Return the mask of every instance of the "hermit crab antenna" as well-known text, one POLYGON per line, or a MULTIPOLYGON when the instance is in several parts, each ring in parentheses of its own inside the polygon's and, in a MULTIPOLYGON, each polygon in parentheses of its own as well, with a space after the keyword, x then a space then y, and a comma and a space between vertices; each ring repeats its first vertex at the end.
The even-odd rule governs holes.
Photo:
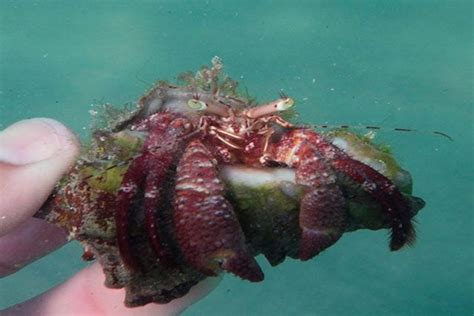
POLYGON ((229 108, 224 104, 212 102, 206 102, 193 98, 188 100, 188 105, 191 109, 199 111, 203 111, 224 117, 228 117, 230 115, 229 110, 229 108))
POLYGON ((288 109, 294 105, 294 101, 292 98, 288 97, 281 93, 281 98, 269 103, 258 106, 250 109, 246 111, 246 116, 250 118, 256 118, 282 111, 284 111, 288 109))
POLYGON ((395 127, 397 128, 389 127, 383 127, 367 125, 359 125, 355 126, 345 125, 305 125, 306 128, 314 128, 342 130, 349 130, 364 129, 368 130, 370 134, 365 134, 373 139, 374 131, 384 131, 407 132, 411 132, 427 134, 431 134, 442 137, 450 141, 454 141, 453 137, 446 133, 441 131, 433 131, 421 130, 409 128, 405 128, 395 127))

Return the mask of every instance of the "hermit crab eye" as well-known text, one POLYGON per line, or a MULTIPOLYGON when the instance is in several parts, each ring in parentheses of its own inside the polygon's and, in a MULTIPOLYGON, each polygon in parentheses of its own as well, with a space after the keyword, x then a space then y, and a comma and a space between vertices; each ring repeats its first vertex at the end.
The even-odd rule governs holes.
POLYGON ((191 109, 199 111, 203 111, 207 109, 207 104, 204 102, 199 100, 193 99, 189 99, 187 104, 191 109))
POLYGON ((282 111, 286 110, 294 105, 294 100, 291 98, 288 97, 280 99, 280 101, 276 103, 276 108, 278 111, 282 111))

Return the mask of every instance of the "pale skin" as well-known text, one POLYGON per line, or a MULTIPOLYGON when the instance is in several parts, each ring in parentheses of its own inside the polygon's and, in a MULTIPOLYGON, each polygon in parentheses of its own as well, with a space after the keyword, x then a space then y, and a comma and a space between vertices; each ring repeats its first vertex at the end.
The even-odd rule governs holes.
MULTIPOLYGON (((32 217, 50 194, 56 183, 74 162, 79 152, 79 144, 75 136, 68 129, 58 122, 50 119, 32 119, 18 122, 0 132, 0 277, 5 277, 14 273, 35 260, 59 248, 67 242, 65 232, 43 221, 32 217)), ((153 304, 131 309, 123 306, 124 290, 108 289, 103 284, 104 278, 100 265, 94 263, 65 282, 34 298, 1 311, 1 315, 155 315, 176 315, 208 294, 217 284, 220 279, 210 278, 195 286, 186 296, 163 305, 153 304)))

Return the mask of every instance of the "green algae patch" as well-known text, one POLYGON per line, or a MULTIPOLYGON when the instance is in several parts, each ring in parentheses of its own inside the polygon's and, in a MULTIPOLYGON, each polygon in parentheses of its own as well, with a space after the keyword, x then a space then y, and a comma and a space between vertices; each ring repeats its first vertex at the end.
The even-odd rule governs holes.
POLYGON ((271 265, 276 265, 282 262, 286 255, 296 257, 296 246, 300 232, 298 223, 299 209, 299 201, 303 193, 303 188, 295 186, 292 182, 288 184, 294 188, 291 196, 284 192, 283 187, 287 184, 286 181, 278 181, 257 186, 249 186, 242 184, 234 184, 231 179, 227 181, 228 195, 227 197, 233 206, 248 242, 255 249, 259 249, 261 253, 265 255, 271 265))
POLYGON ((282 191, 280 184, 284 181, 256 186, 249 186, 242 184, 234 184, 230 178, 227 183, 230 196, 236 201, 238 208, 243 210, 254 209, 265 209, 271 212, 275 212, 286 213, 298 207, 299 203, 299 199, 303 193, 303 187, 299 188, 294 197, 289 196, 282 191))
POLYGON ((138 136, 140 134, 133 134, 130 132, 119 132, 115 134, 115 139, 114 143, 121 148, 121 151, 128 154, 137 152, 142 148, 143 144, 143 137, 142 135, 138 136))
POLYGON ((105 135, 99 131, 95 134, 89 149, 89 153, 82 156, 83 163, 78 165, 78 170, 82 179, 84 179, 91 188, 103 191, 108 193, 115 194, 120 187, 123 177, 127 170, 129 165, 135 156, 139 153, 143 146, 143 133, 136 133, 129 131, 124 131, 105 135), (95 163, 86 163, 91 160, 95 163))
POLYGON ((90 166, 84 167, 81 171, 88 184, 91 188, 107 192, 108 193, 115 194, 120 187, 123 176, 127 170, 127 166, 123 165, 121 166, 117 166, 112 164, 108 164, 103 166, 103 170, 99 171, 94 168, 90 166))

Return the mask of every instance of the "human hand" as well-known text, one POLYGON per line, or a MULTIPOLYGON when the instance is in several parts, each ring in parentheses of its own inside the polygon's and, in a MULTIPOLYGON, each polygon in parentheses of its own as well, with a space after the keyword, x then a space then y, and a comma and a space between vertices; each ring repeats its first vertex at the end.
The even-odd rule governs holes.
MULTIPOLYGON (((32 119, 18 122, 0 132, 0 278, 15 272, 35 260, 64 245, 67 241, 67 233, 46 222, 32 217, 51 193, 56 183, 74 162, 79 152, 79 144, 74 135, 63 125, 51 119, 32 119)), ((177 314, 209 293, 218 283, 218 278, 210 278, 193 287, 187 295, 168 304, 149 304, 143 307, 130 309, 125 307, 123 301, 125 293, 123 289, 108 289, 103 284, 105 279, 99 263, 94 263, 80 272, 64 283, 32 299, 0 312, 3 315, 145 315, 172 315, 177 314)))

